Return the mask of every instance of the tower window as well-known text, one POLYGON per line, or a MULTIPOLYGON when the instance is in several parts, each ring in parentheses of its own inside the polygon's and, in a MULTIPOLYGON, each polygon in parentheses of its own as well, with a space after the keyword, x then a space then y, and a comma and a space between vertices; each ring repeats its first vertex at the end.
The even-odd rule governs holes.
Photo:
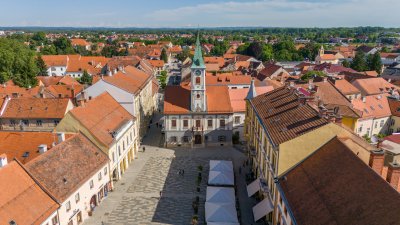
POLYGON ((196 95, 197 99, 200 99, 200 94, 198 94, 196 95))
POLYGON ((201 81, 200 82, 200 77, 196 77, 195 80, 196 85, 200 85, 201 81))

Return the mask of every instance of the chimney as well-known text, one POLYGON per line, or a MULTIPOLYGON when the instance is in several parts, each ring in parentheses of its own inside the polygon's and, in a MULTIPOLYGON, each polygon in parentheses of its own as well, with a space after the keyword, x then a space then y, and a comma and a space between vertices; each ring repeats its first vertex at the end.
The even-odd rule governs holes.
POLYGON ((11 98, 7 95, 6 96, 4 99, 4 101, 2 105, 0 105, 0 116, 2 116, 6 109, 9 102, 11 98))
POLYGON ((395 162, 391 163, 389 163, 388 171, 387 173, 387 177, 386 179, 394 189, 398 190, 398 188, 400 177, 400 164, 398 164, 395 162))
POLYGON ((365 103, 366 101, 366 97, 364 96, 362 96, 362 102, 365 103))
POLYGON ((374 150, 376 151, 372 151, 370 155, 369 165, 374 171, 380 175, 382 175, 382 171, 384 166, 384 151, 382 150, 374 150))
POLYGON ((59 144, 64 141, 65 141, 65 133, 63 132, 57 132, 57 144, 59 144))
POLYGON ((323 82, 327 83, 326 82, 328 81, 328 77, 323 77, 323 82))
POLYGON ((7 158, 6 154, 2 154, 1 156, 0 154, 0 168, 6 166, 7 164, 7 158))
POLYGON ((71 98, 74 98, 75 96, 75 92, 74 88, 71 88, 71 98))
POLYGON ((295 85, 294 81, 290 81, 289 83, 289 87, 292 88, 296 87, 295 86, 295 85))
POLYGON ((47 150, 47 145, 46 144, 42 144, 38 146, 39 153, 41 154, 46 152, 47 150))

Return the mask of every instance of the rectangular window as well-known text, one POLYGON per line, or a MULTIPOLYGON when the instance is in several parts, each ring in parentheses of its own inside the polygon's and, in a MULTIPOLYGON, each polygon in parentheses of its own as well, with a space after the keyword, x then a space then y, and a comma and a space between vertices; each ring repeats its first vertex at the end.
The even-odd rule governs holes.
POLYGON ((80 196, 78 192, 75 196, 75 200, 77 204, 80 200, 80 196))
POLYGON ((79 225, 82 221, 82 212, 79 212, 77 215, 77 221, 79 225))
POLYGON ((177 137, 175 136, 171 136, 170 138, 171 142, 177 142, 177 137))
POLYGON ((221 119, 220 122, 220 126, 221 128, 225 128, 225 119, 221 119))
POLYGON ((171 119, 171 126, 172 128, 176 128, 177 124, 177 122, 174 118, 172 121, 171 119))
POLYGON ((100 171, 98 175, 98 180, 100 181, 102 178, 102 173, 100 171))
POLYGON ((36 125, 41 127, 42 125, 42 120, 37 120, 36 123, 36 125))
POLYGON ((184 119, 186 120, 183 120, 183 127, 186 128, 188 127, 188 120, 184 119))
POLYGON ((375 121, 374 128, 377 128, 378 123, 379 122, 375 121))
POLYGON ((89 184, 90 185, 90 189, 92 189, 94 187, 94 183, 92 179, 89 184))
POLYGON ((71 204, 69 200, 66 204, 66 210, 68 213, 71 209, 71 204))
POLYGON ((201 84, 201 80, 200 77, 196 77, 195 80, 196 85, 200 85, 201 84))
POLYGON ((54 125, 57 126, 58 125, 60 121, 58 120, 54 120, 54 125))
POLYGON ((121 156, 121 148, 122 147, 118 146, 118 155, 121 156))
POLYGON ((380 123, 380 124, 381 129, 384 125, 384 120, 381 120, 380 123))
POLYGON ((106 176, 108 171, 106 166, 104 169, 104 176, 105 174, 106 176))
POLYGON ((116 159, 115 155, 115 152, 112 153, 113 162, 115 162, 115 157, 116 159))
POLYGON ((15 126, 16 124, 15 120, 10 120, 10 122, 11 126, 15 126))
POLYGON ((235 116, 235 119, 234 117, 235 124, 240 124, 241 120, 240 122, 241 117, 239 116, 235 116))
POLYGON ((208 119, 207 123, 209 128, 212 128, 213 126, 213 120, 212 119, 208 119))
POLYGON ((52 225, 57 225, 58 223, 58 217, 56 216, 55 215, 52 219, 52 225))
POLYGON ((196 120, 196 127, 199 127, 197 128, 201 127, 201 120, 196 120))
POLYGON ((29 126, 29 120, 22 120, 22 121, 25 126, 29 126))

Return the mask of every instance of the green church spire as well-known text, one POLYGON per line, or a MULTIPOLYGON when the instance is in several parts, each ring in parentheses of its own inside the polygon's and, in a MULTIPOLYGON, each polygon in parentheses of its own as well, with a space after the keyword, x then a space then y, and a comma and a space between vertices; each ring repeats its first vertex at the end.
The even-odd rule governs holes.
POLYGON ((202 54, 202 50, 200 42, 199 33, 198 31, 196 42, 194 57, 193 58, 193 62, 191 68, 206 68, 205 65, 204 60, 202 54))

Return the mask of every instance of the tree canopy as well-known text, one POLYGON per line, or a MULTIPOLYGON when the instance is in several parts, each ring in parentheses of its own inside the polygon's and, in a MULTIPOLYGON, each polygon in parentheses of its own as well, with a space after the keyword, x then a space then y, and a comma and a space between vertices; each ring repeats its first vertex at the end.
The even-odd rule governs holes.
POLYGON ((39 71, 36 63, 35 56, 35 52, 31 50, 28 46, 16 40, 3 38, 0 38, 0 82, 3 83, 11 79, 19 86, 28 88, 37 85, 37 81, 36 76, 39 71))

